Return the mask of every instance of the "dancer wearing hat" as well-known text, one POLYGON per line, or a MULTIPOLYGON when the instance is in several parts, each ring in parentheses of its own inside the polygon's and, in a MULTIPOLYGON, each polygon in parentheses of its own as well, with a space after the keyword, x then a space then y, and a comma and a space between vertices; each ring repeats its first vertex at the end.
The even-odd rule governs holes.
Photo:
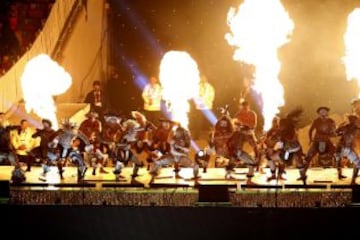
POLYGON ((34 138, 40 137, 40 142, 39 146, 31 150, 31 154, 36 158, 38 158, 41 160, 42 164, 43 171, 40 177, 40 180, 45 180, 46 174, 50 171, 51 161, 48 160, 49 144, 53 139, 56 135, 56 131, 52 128, 52 124, 50 120, 46 119, 42 119, 42 123, 43 127, 42 129, 36 129, 36 132, 31 136, 34 138))
POLYGON ((340 124, 336 131, 337 136, 340 136, 340 139, 337 145, 336 152, 335 157, 336 155, 336 165, 341 172, 341 160, 346 157, 354 166, 353 171, 353 175, 351 180, 351 184, 354 185, 356 184, 356 180, 360 167, 360 158, 359 154, 355 151, 354 146, 354 141, 357 141, 356 135, 358 134, 359 128, 357 125, 359 118, 356 114, 349 114, 348 117, 348 123, 347 121, 340 124))
MULTIPOLYGON (((305 157, 305 172, 308 168, 312 160, 316 154, 322 155, 327 154, 328 158, 333 158, 335 151, 335 147, 331 140, 331 137, 335 137, 336 124, 334 120, 328 116, 330 109, 325 106, 320 106, 316 111, 319 116, 315 119, 314 119, 311 125, 308 133, 309 135, 310 146, 305 157)), ((339 171, 338 175, 340 179, 343 177, 340 171, 339 171)))

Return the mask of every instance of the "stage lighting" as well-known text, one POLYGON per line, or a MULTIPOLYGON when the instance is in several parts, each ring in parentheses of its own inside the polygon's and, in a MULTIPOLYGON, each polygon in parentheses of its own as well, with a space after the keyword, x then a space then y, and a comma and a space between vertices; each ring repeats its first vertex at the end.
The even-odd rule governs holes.
POLYGON ((203 168, 203 172, 206 173, 207 171, 207 167, 210 159, 210 155, 207 153, 206 149, 200 149, 195 155, 195 162, 200 165, 199 166, 203 168))

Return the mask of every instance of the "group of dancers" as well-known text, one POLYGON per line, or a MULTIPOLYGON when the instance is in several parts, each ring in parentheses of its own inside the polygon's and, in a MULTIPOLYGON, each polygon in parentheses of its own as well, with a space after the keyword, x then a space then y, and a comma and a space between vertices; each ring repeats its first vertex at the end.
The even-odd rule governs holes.
MULTIPOLYGON (((352 102, 353 112, 347 116, 347 120, 337 126, 334 120, 329 117, 329 108, 323 105, 317 109, 317 118, 312 122, 309 132, 310 147, 305 154, 298 138, 298 124, 303 111, 300 107, 291 111, 283 117, 274 117, 271 128, 258 139, 255 135, 254 122, 256 118, 249 109, 247 101, 241 102, 242 108, 241 113, 232 118, 226 106, 212 130, 208 140, 208 145, 194 155, 190 157, 191 139, 190 131, 179 124, 166 118, 158 119, 157 123, 150 122, 143 113, 132 111, 131 116, 125 119, 115 114, 106 114, 101 120, 96 112, 90 111, 83 122, 79 126, 75 123, 68 120, 63 121, 59 130, 53 130, 51 121, 42 118, 42 127, 31 133, 31 138, 39 139, 39 144, 35 147, 26 150, 27 158, 40 160, 42 167, 40 179, 45 181, 51 166, 56 166, 61 179, 64 179, 64 169, 69 163, 76 164, 78 181, 83 181, 88 168, 92 166, 92 174, 96 175, 99 168, 99 174, 109 174, 104 168, 112 160, 114 168, 113 173, 116 180, 126 178, 122 173, 124 167, 131 164, 132 168, 131 183, 137 183, 136 179, 139 175, 139 169, 146 166, 151 178, 149 184, 154 183, 162 168, 166 166, 173 166, 175 178, 182 178, 180 173, 181 167, 189 167, 193 169, 193 180, 197 183, 200 178, 199 169, 203 168, 205 174, 209 163, 210 156, 215 154, 215 167, 224 168, 224 179, 232 179, 235 168, 240 165, 248 166, 247 184, 255 184, 252 179, 256 170, 260 171, 265 159, 271 172, 266 181, 279 180, 285 180, 285 170, 288 165, 295 164, 299 171, 299 180, 306 184, 308 168, 316 154, 333 159, 336 164, 339 180, 346 178, 342 172, 342 163, 345 158, 353 164, 353 175, 350 184, 356 184, 356 180, 360 166, 360 159, 357 150, 357 145, 360 139, 360 100, 352 102), (245 147, 246 143, 250 146, 251 150, 245 147), (338 138, 335 144, 332 138, 338 138), (144 160, 139 156, 146 156, 144 160)), ((21 145, 17 146, 12 139, 14 130, 20 134, 22 127, 6 125, 3 114, 0 114, 0 161, 7 159, 14 167, 12 178, 13 182, 22 182, 26 180, 25 175, 20 163, 22 156, 17 152, 25 150, 21 145)), ((30 165, 26 170, 30 171, 30 165)))

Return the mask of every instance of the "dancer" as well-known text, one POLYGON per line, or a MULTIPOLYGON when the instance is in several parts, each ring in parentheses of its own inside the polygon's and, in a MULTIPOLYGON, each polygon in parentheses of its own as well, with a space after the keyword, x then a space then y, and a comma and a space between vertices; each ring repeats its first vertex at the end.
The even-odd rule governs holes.
POLYGON ((174 131, 173 135, 170 136, 169 140, 170 150, 169 154, 165 155, 155 162, 154 168, 149 172, 152 176, 151 181, 150 179, 150 184, 154 182, 155 178, 158 174, 158 171, 163 167, 171 164, 175 164, 175 178, 183 178, 179 174, 180 170, 180 166, 191 167, 193 168, 193 178, 197 184, 199 177, 198 173, 199 171, 199 165, 194 161, 189 158, 189 154, 191 141, 190 135, 188 130, 179 125, 178 125, 174 131))

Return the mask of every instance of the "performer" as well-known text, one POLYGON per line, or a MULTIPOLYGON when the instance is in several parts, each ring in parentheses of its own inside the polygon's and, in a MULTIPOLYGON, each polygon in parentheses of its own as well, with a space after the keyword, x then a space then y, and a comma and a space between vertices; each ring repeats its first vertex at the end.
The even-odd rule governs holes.
POLYGON ((312 123, 309 130, 309 134, 310 146, 307 153, 305 157, 305 171, 309 168, 311 161, 317 153, 319 157, 324 155, 332 161, 334 156, 335 151, 335 147, 330 138, 335 136, 335 132, 336 126, 335 121, 328 116, 330 110, 327 106, 322 106, 317 109, 318 116, 312 123), (315 135, 314 133, 315 130, 315 135))
POLYGON ((11 179, 13 183, 20 183, 25 181, 26 179, 24 172, 20 167, 15 151, 11 143, 10 136, 10 132, 13 130, 18 128, 18 126, 13 126, 9 125, 7 120, 5 116, 6 114, 2 112, 0 112, 0 163, 4 161, 4 160, 8 160, 12 166, 14 166, 11 179))
POLYGON ((258 157, 259 158, 257 139, 255 135, 255 129, 257 126, 257 115, 255 111, 251 110, 248 102, 241 98, 240 103, 240 109, 235 115, 235 122, 239 127, 238 129, 244 137, 244 144, 247 143, 252 147, 255 157, 257 163, 259 163, 258 157))
POLYGON ((25 162, 27 165, 26 171, 29 172, 31 171, 31 166, 34 159, 33 156, 29 154, 32 149, 36 146, 37 142, 32 137, 32 136, 34 132, 25 118, 20 121, 20 125, 18 129, 11 132, 11 142, 16 152, 16 154, 20 162, 25 162))
POLYGON ((43 181, 46 176, 46 174, 50 171, 51 161, 48 160, 49 144, 55 137, 56 135, 56 131, 52 128, 52 124, 50 120, 46 119, 42 119, 42 123, 43 127, 42 129, 36 129, 36 132, 31 136, 34 138, 40 137, 40 145, 32 150, 31 153, 34 157, 39 158, 41 159, 43 171, 40 177, 41 181, 42 179, 43 181))
POLYGON ((109 157, 113 162, 115 165, 116 161, 116 151, 117 147, 116 144, 120 142, 122 138, 124 131, 123 133, 123 128, 121 124, 121 117, 114 113, 109 113, 104 116, 104 126, 103 130, 101 134, 102 142, 106 149, 107 153, 109 157))
POLYGON ((301 116, 304 110, 300 108, 296 108, 287 114, 285 118, 281 118, 279 122, 279 128, 280 140, 276 149, 279 149, 278 153, 280 158, 284 161, 290 164, 292 160, 295 161, 296 165, 299 170, 300 177, 296 180, 302 180, 305 186, 307 177, 305 173, 305 169, 303 157, 304 156, 303 152, 302 147, 298 138, 297 130, 297 126, 301 116))
POLYGON ((285 162, 280 156, 281 156, 281 146, 279 143, 281 142, 280 125, 280 118, 276 116, 273 119, 271 128, 268 130, 264 137, 263 144, 264 142, 264 153, 266 158, 268 159, 269 165, 271 172, 271 176, 267 178, 267 181, 276 180, 287 180, 282 176, 285 172, 286 163, 285 162), (278 172, 276 176, 276 170, 278 167, 278 172))
POLYGON ((100 120, 98 119, 99 115, 97 112, 91 111, 85 115, 86 117, 86 119, 80 123, 79 129, 78 130, 88 138, 91 138, 95 133, 95 137, 98 138, 100 135, 102 131, 102 124, 100 120))
POLYGON ((113 172, 115 175, 117 181, 120 178, 125 178, 121 174, 122 170, 129 162, 133 162, 133 172, 131 176, 132 177, 131 182, 133 183, 137 183, 136 178, 138 175, 139 168, 143 166, 143 164, 135 155, 132 150, 136 144, 138 140, 137 132, 141 130, 140 124, 136 121, 132 119, 129 119, 123 122, 122 126, 124 133, 120 142, 116 144, 116 151, 115 158, 116 160, 115 169, 113 172))
POLYGON ((248 141, 249 137, 248 131, 251 130, 247 126, 243 125, 238 122, 236 122, 235 126, 235 130, 230 138, 227 143, 229 151, 229 156, 228 154, 229 161, 228 165, 225 167, 226 171, 225 179, 232 179, 231 173, 233 172, 235 167, 241 164, 244 164, 248 166, 247 180, 247 184, 251 185, 256 184, 252 180, 254 173, 254 168, 257 164, 256 160, 247 152, 244 149, 244 144, 248 141))
POLYGON ((360 166, 360 159, 359 154, 355 151, 354 146, 354 142, 357 141, 356 137, 359 132, 360 128, 357 124, 359 120, 358 116, 354 114, 350 114, 348 117, 349 122, 345 122, 339 125, 335 132, 336 132, 337 136, 340 136, 340 139, 337 145, 336 152, 335 157, 336 155, 336 163, 338 170, 338 178, 341 179, 346 177, 342 175, 341 160, 345 157, 354 165, 353 169, 353 173, 351 181, 351 184, 354 185, 356 184, 356 178, 357 178, 360 166))
POLYGON ((139 125, 139 126, 136 131, 136 135, 137 141, 135 145, 134 146, 136 150, 137 153, 139 154, 144 151, 148 154, 149 154, 149 148, 151 144, 150 142, 154 131, 157 127, 150 121, 141 113, 137 111, 132 111, 131 113, 132 117, 139 125))
POLYGON ((86 114, 87 119, 82 122, 79 127, 79 131, 87 137, 90 143, 93 147, 92 151, 89 152, 87 156, 92 165, 93 169, 92 175, 96 175, 96 170, 99 166, 101 172, 99 173, 104 174, 108 173, 104 168, 108 158, 108 155, 106 154, 106 150, 101 142, 100 137, 102 130, 102 122, 98 119, 99 115, 95 111, 91 111, 86 114))
POLYGON ((169 137, 170 153, 163 156, 155 162, 155 167, 149 172, 152 176, 151 181, 150 179, 150 184, 154 182, 155 178, 158 174, 158 172, 162 167, 167 165, 174 164, 175 166, 175 178, 183 178, 179 174, 180 166, 191 167, 193 168, 193 178, 197 184, 199 178, 198 174, 199 170, 199 165, 194 161, 189 158, 189 154, 191 142, 190 134, 186 129, 178 125, 174 131, 169 137))
POLYGON ((151 122, 155 122, 157 119, 161 118, 161 110, 162 92, 162 88, 158 80, 155 76, 151 76, 153 77, 150 77, 149 82, 144 88, 142 92, 142 98, 144 102, 144 110, 146 115, 151 122))
POLYGON ((228 159, 225 158, 229 155, 229 151, 227 143, 231 137, 234 131, 234 128, 233 123, 230 117, 228 109, 228 105, 225 106, 225 107, 221 109, 222 113, 222 116, 218 119, 210 136, 209 145, 211 149, 214 149, 215 153, 215 167, 224 167, 228 163, 228 159))
POLYGON ((71 159, 78 167, 78 175, 77 173, 79 183, 84 179, 87 168, 82 153, 84 151, 88 152, 92 150, 92 147, 87 137, 76 130, 76 124, 66 119, 62 124, 62 128, 56 132, 56 136, 50 144, 51 149, 48 154, 49 161, 57 161, 57 165, 59 170, 60 178, 63 179, 63 168, 66 164, 67 158, 71 159))
POLYGON ((173 127, 174 127, 175 123, 170 120, 161 118, 163 119, 159 119, 159 125, 154 131, 150 148, 152 153, 148 158, 147 160, 148 164, 147 170, 150 171, 151 167, 155 161, 159 159, 161 157, 167 154, 169 154, 170 150, 170 145, 168 141, 171 132, 173 127))

